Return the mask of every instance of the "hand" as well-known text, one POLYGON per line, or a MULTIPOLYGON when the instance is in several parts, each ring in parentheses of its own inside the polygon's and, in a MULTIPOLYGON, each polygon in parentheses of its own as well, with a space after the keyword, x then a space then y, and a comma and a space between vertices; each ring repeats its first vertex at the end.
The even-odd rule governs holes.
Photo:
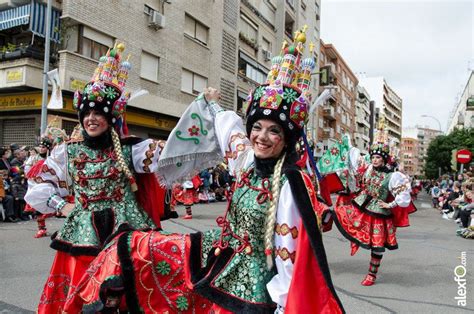
POLYGON ((219 102, 221 97, 220 94, 220 93, 217 89, 210 87, 204 89, 204 95, 207 102, 212 102, 210 101, 219 102))
POLYGON ((383 208, 387 209, 391 209, 391 205, 388 203, 382 201, 378 201, 378 205, 383 208))
POLYGON ((71 203, 67 203, 60 211, 60 215, 61 214, 67 217, 75 207, 75 204, 71 203))

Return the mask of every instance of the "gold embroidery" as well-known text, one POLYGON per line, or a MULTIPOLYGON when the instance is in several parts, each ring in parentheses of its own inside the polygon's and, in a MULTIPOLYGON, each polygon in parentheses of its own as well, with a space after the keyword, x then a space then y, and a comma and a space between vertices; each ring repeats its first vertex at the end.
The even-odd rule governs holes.
POLYGON ((283 248, 279 248, 275 249, 275 255, 279 256, 283 261, 290 259, 292 263, 294 263, 296 258, 296 253, 295 251, 291 252, 286 248, 284 246, 283 248))
POLYGON ((275 231, 275 233, 282 236, 286 236, 287 234, 291 234, 292 238, 295 239, 298 237, 298 231, 297 227, 293 227, 291 228, 285 223, 281 225, 280 224, 276 224, 275 231))

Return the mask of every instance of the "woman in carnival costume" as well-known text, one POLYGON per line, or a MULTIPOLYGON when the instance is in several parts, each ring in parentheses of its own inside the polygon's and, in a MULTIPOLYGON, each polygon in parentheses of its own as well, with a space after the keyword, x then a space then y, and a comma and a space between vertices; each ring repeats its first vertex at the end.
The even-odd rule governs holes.
POLYGON ((161 159, 160 175, 163 182, 169 185, 190 171, 203 169, 219 163, 226 157, 230 172, 237 177, 225 216, 217 218, 220 229, 194 234, 165 234, 161 232, 125 232, 114 239, 92 264, 66 307, 67 313, 100 311, 109 306, 136 312, 205 313, 282 313, 340 313, 344 311, 332 283, 319 226, 319 205, 310 178, 295 165, 298 158, 294 145, 301 135, 308 116, 310 74, 315 65, 312 59, 300 60, 304 33, 300 33, 294 45, 284 47, 284 56, 274 57, 274 66, 265 83, 249 94, 246 129, 242 124, 242 120, 235 112, 222 110, 217 101, 220 97, 215 89, 209 88, 190 105, 169 137, 161 159), (295 84, 295 68, 307 79, 295 84), (182 149, 182 142, 191 143, 182 149))
MULTIPOLYGON (((121 53, 124 48, 123 44, 118 44, 100 59, 100 63, 90 83, 86 85, 82 93, 77 91, 74 96, 74 106, 78 110, 79 120, 82 127, 82 139, 76 139, 56 146, 42 166, 25 198, 32 207, 43 214, 56 212, 67 217, 61 229, 52 236, 51 247, 57 251, 51 270, 43 290, 38 308, 39 313, 60 313, 69 293, 75 287, 93 259, 102 250, 107 238, 126 226, 137 229, 154 228, 159 221, 152 221, 143 206, 151 204, 155 194, 150 192, 146 197, 147 204, 138 204, 137 182, 132 171, 139 173, 152 173, 156 171, 158 159, 164 144, 151 140, 142 141, 136 138, 120 139, 128 133, 124 118, 126 103, 130 95, 124 89, 130 66, 128 61, 121 62, 121 53), (74 203, 67 203, 65 199, 74 195, 74 203)), ((152 174, 146 177, 147 185, 152 185, 156 175, 152 174)))
MULTIPOLYGON (((50 152, 53 147, 62 143, 68 139, 67 134, 62 130, 52 125, 48 125, 44 135, 40 138, 38 146, 38 152, 39 153, 28 159, 25 165, 25 170, 29 188, 30 190, 34 184, 35 186, 35 178, 41 173, 43 165, 50 152)), ((30 214, 37 213, 36 220, 37 220, 38 230, 34 237, 39 238, 48 236, 46 225, 46 219, 55 215, 55 213, 49 213, 43 214, 40 212, 35 210, 31 205, 27 203, 25 208, 25 212, 30 214)))
POLYGON ((346 193, 340 195, 334 207, 333 217, 335 223, 339 230, 351 243, 351 255, 355 254, 360 247, 371 250, 371 257, 368 273, 361 283, 364 287, 374 285, 381 260, 385 249, 394 250, 398 248, 396 236, 396 228, 409 226, 408 214, 413 213, 416 209, 411 201, 410 192, 410 183, 408 178, 400 172, 391 170, 388 166, 391 159, 387 135, 384 130, 383 117, 379 127, 376 143, 370 147, 370 165, 367 165, 361 157, 358 149, 344 145, 337 147, 332 147, 326 155, 322 157, 321 162, 332 158, 328 154, 345 163, 347 167, 344 171, 340 172, 342 181, 347 188, 346 193))

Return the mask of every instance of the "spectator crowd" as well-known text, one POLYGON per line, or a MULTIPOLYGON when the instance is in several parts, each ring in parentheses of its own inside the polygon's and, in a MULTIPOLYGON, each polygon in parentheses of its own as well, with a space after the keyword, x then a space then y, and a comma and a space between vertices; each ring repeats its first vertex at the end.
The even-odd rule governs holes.
POLYGON ((474 206, 473 197, 474 199, 474 183, 473 170, 471 166, 470 170, 456 176, 444 175, 437 180, 425 181, 424 187, 431 196, 433 207, 437 209, 444 219, 451 220, 459 225, 456 234, 464 238, 470 239, 474 239, 474 221, 472 218, 474 206))
POLYGON ((3 221, 10 222, 17 222, 21 220, 29 220, 30 218, 28 214, 24 212, 25 206, 24 197, 27 191, 28 185, 25 173, 31 165, 29 163, 38 152, 36 148, 29 148, 25 146, 20 147, 18 144, 12 144, 8 147, 0 147, 0 174, 1 178, 0 183, 0 217, 3 221))

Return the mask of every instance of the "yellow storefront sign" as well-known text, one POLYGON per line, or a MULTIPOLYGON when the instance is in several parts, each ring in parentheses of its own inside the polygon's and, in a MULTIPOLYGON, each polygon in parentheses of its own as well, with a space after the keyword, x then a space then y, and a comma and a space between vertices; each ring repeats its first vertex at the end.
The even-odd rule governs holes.
POLYGON ((70 82, 70 89, 74 91, 78 90, 81 91, 82 91, 87 83, 86 81, 76 79, 72 79, 70 82))
POLYGON ((20 82, 24 81, 23 80, 23 69, 17 69, 15 70, 7 70, 6 73, 6 79, 7 83, 20 82))
MULTIPOLYGON (((23 93, 25 94, 9 95, 4 95, 0 96, 0 111, 23 110, 37 110, 41 109, 42 97, 41 93, 23 93)), ((163 130, 170 131, 173 129, 176 124, 177 120, 167 119, 151 114, 144 114, 130 111, 126 113, 126 120, 128 124, 163 130)), ((63 109, 57 110, 48 110, 52 112, 60 112, 76 114, 76 110, 73 108, 71 96, 63 96, 63 109)))

